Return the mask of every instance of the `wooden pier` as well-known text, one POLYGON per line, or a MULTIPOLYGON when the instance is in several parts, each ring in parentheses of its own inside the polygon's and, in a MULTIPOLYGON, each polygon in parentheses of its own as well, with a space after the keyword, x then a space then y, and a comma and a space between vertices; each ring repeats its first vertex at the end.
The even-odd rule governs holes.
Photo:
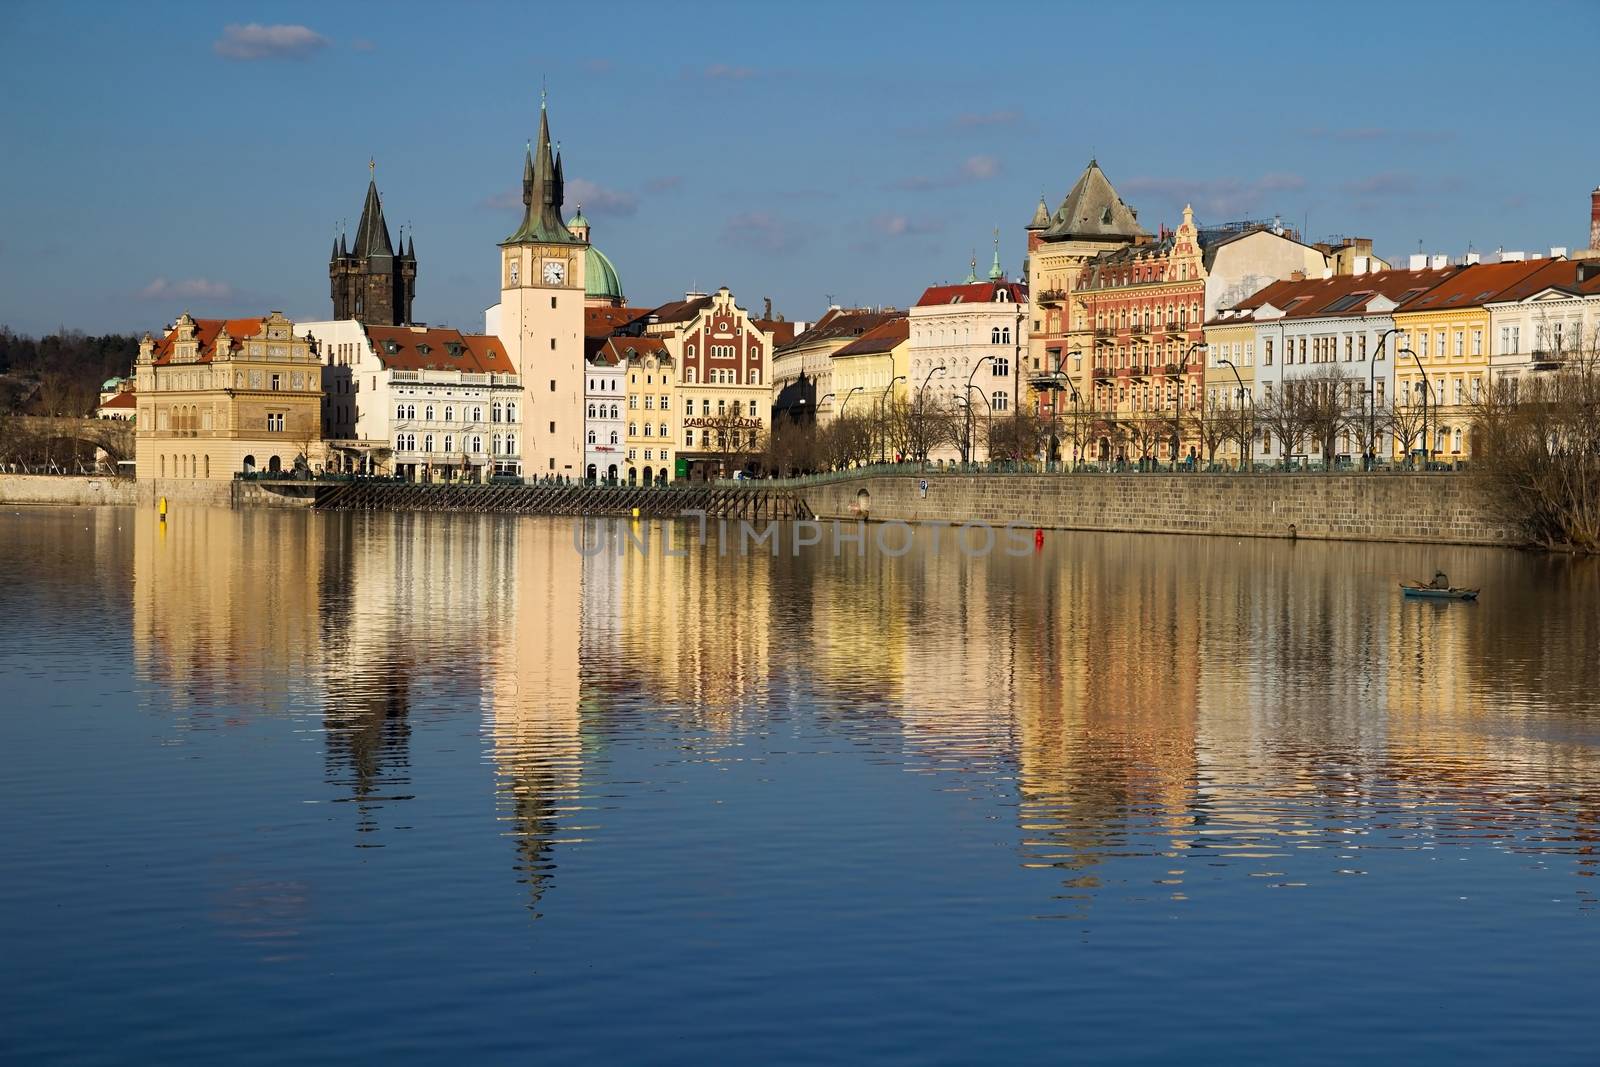
POLYGON ((812 516, 803 499, 791 489, 693 484, 653 487, 598 485, 553 485, 510 483, 468 484, 425 484, 378 480, 316 484, 314 509, 329 511, 393 511, 410 510, 567 516, 634 516, 671 519, 685 512, 703 512, 707 517, 764 520, 804 519, 812 516))

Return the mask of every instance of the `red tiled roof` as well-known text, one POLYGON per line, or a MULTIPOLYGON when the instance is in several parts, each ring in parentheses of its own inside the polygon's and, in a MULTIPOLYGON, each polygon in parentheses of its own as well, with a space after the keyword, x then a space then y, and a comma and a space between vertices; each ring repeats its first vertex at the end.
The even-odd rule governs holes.
MULTIPOLYGON (((1327 278, 1275 282, 1233 307, 1255 310, 1266 304, 1283 311, 1286 318, 1303 318, 1363 315, 1371 299, 1380 295, 1396 301, 1402 310, 1413 310, 1410 302, 1464 270, 1461 266, 1435 269, 1382 271, 1358 275, 1337 275, 1327 278)), ((1214 318, 1211 325, 1226 325, 1230 320, 1214 318)))
POLYGON ((1549 264, 1542 260, 1472 265, 1460 270, 1410 301, 1398 310, 1405 312, 1427 312, 1479 306, 1545 269, 1549 264))
POLYGON ((493 335, 463 335, 457 330, 446 328, 365 326, 374 351, 385 367, 392 370, 458 370, 470 373, 512 374, 516 371, 501 341, 493 335))
POLYGON ((652 312, 648 309, 621 307, 585 307, 585 332, 588 337, 606 337, 644 321, 652 312))
POLYGON ((864 335, 892 318, 903 317, 905 313, 897 310, 876 311, 871 309, 850 309, 830 308, 828 312, 810 328, 796 337, 787 347, 823 340, 842 338, 853 339, 864 335))
POLYGON ((1012 303, 1026 303, 1027 286, 1018 282, 999 282, 987 281, 982 283, 933 286, 928 288, 919 299, 916 306, 930 306, 957 303, 973 304, 993 302, 995 293, 1002 289, 1007 290, 1012 303))
POLYGON ((100 409, 113 408, 136 408, 136 395, 132 389, 118 393, 104 403, 99 405, 100 409))
POLYGON ((1540 260, 1532 262, 1539 264, 1538 270, 1507 287, 1493 297, 1493 301, 1519 301, 1550 288, 1557 288, 1579 293, 1600 291, 1600 275, 1582 284, 1577 281, 1580 265, 1579 261, 1563 260, 1540 260))
POLYGON ((671 302, 660 306, 651 313, 653 321, 659 323, 671 323, 691 320, 712 303, 711 296, 700 296, 695 298, 671 302))
POLYGON ((795 322, 781 319, 752 319, 752 324, 770 336, 772 347, 776 348, 793 341, 796 335, 795 322))
POLYGON ((891 351, 897 346, 907 340, 909 335, 909 318, 902 315, 881 324, 850 343, 832 353, 833 358, 882 353, 891 351))
MULTIPOLYGON (((225 327, 231 340, 230 353, 238 348, 240 339, 254 336, 260 332, 264 320, 260 318, 243 319, 195 319, 195 337, 199 344, 197 362, 211 362, 216 352, 216 339, 225 327)), ((156 344, 152 362, 158 364, 165 364, 170 362, 176 338, 175 325, 156 344)))

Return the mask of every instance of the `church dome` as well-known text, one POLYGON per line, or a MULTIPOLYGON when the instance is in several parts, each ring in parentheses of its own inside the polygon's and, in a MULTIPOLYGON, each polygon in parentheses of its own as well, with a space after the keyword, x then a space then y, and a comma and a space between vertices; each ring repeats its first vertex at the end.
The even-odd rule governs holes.
POLYGON ((579 228, 587 229, 590 225, 588 219, 582 214, 580 206, 578 213, 566 223, 569 230, 575 230, 579 228))
POLYGON ((586 262, 585 273, 586 284, 585 295, 587 299, 602 299, 622 301, 623 293, 619 277, 611 261, 598 248, 591 244, 586 248, 585 255, 586 262))

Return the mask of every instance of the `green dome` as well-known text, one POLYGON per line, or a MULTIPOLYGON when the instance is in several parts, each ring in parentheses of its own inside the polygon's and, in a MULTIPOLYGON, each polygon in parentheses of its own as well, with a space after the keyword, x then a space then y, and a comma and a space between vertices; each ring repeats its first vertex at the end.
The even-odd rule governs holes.
POLYGON ((586 228, 590 225, 588 219, 582 214, 581 210, 571 219, 567 223, 568 230, 572 230, 581 227, 586 228))
POLYGON ((585 292, 586 298, 602 298, 623 300, 623 292, 619 277, 612 263, 598 248, 591 244, 586 249, 586 288, 585 292))

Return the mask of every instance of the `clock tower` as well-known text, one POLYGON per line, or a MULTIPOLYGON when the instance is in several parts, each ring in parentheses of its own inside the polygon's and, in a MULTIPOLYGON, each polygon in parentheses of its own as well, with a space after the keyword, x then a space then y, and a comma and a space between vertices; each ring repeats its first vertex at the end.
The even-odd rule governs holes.
POLYGON ((498 335, 520 373, 524 398, 520 451, 524 476, 533 478, 560 475, 579 480, 583 475, 585 246, 562 222, 564 176, 560 156, 552 155, 546 106, 542 100, 537 144, 526 153, 523 178, 524 216, 518 229, 500 244, 501 294, 498 335))

